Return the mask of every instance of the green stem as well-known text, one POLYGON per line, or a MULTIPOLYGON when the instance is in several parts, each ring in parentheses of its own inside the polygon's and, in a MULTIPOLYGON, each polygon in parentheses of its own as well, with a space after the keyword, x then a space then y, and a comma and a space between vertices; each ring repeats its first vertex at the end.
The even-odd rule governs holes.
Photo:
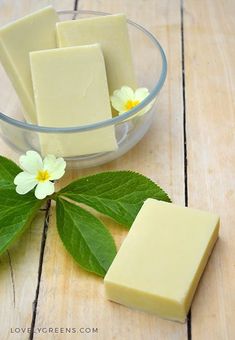
POLYGON ((48 199, 55 200, 56 202, 57 196, 58 196, 56 192, 51 195, 47 197, 50 198, 48 199))

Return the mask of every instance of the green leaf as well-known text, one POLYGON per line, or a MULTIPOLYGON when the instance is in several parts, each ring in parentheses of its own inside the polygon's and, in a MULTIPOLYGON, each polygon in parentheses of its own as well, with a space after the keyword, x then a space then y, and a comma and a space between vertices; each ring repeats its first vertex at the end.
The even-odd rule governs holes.
POLYGON ((0 156, 0 254, 4 252, 16 238, 18 238, 29 225, 36 214, 38 210, 44 201, 40 201, 36 199, 32 192, 22 196, 16 193, 15 186, 13 182, 15 177, 21 170, 15 163, 8 159, 4 157, 0 156))
POLYGON ((105 172, 79 179, 73 182, 61 190, 58 194, 66 197, 77 202, 85 204, 104 214, 109 216, 118 222, 128 227, 131 226, 142 205, 147 198, 153 198, 164 201, 170 202, 168 195, 156 184, 154 182, 140 174, 129 171, 120 171, 116 172, 105 172))
POLYGON ((0 156, 0 188, 6 187, 10 187, 15 188, 15 186, 13 182, 15 177, 18 173, 22 171, 14 162, 2 156, 0 156))
POLYGON ((111 235, 104 225, 94 216, 87 211, 78 206, 75 205, 58 197, 56 203, 56 208, 57 226, 59 234, 64 245, 67 250, 80 265, 83 269, 97 274, 103 277, 111 264, 116 254, 116 249, 115 244, 111 235))

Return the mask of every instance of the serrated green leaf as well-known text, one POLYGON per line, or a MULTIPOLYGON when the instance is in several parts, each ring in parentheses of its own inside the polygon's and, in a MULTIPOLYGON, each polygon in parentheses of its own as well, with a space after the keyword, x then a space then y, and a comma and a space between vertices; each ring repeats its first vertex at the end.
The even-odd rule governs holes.
POLYGON ((87 211, 63 199, 58 197, 56 203, 56 208, 57 226, 60 237, 66 249, 80 265, 84 269, 103 277, 111 264, 116 254, 116 249, 115 244, 111 235, 101 221, 87 211))
POLYGON ((4 252, 15 239, 20 236, 23 232, 30 224, 32 220, 36 214, 38 210, 44 201, 38 201, 32 193, 22 196, 16 193, 15 186, 13 182, 15 177, 21 170, 15 163, 8 159, 4 157, 0 156, 0 254, 4 252))
POLYGON ((110 217, 125 226, 130 227, 144 202, 148 198, 152 198, 164 201, 170 202, 170 198, 168 196, 159 186, 149 179, 142 175, 131 171, 118 171, 116 172, 105 172, 79 179, 73 182, 61 190, 58 194, 66 197, 77 202, 85 204, 110 217))

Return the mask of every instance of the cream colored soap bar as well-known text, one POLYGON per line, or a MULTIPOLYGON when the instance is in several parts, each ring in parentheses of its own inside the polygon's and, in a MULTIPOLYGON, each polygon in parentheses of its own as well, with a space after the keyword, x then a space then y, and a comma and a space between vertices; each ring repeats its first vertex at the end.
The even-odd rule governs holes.
POLYGON ((113 91, 120 88, 124 85, 126 85, 136 89, 136 84, 133 66, 132 62, 132 58, 127 26, 125 15, 121 14, 113 15, 69 21, 62 22, 57 24, 57 33, 58 43, 60 47, 89 44, 96 43, 100 43, 104 54, 110 93, 113 93, 113 91))
MULTIPOLYGON (((94 123, 112 118, 108 90, 104 61, 102 52, 98 44, 83 46, 73 47, 34 52, 30 53, 33 84, 35 95, 35 100, 39 125, 54 127, 69 127, 80 126, 94 123)), ((110 126, 108 127, 94 130, 89 132, 64 134, 41 134, 41 144, 43 154, 50 153, 61 156, 70 157, 114 150, 117 148, 114 127, 110 126)))
POLYGON ((129 232, 104 279, 107 298, 127 306, 154 313, 163 318, 184 322, 190 307, 194 293, 212 250, 218 236, 219 222, 218 216, 205 212, 155 200, 149 198, 144 204, 137 216, 129 232))
POLYGON ((0 29, 0 59, 21 101, 23 107, 26 121, 36 123, 36 116, 33 93, 30 69, 29 54, 31 51, 47 49, 56 47, 56 27, 55 27, 58 17, 55 11, 52 7, 48 7, 20 19, 0 29))

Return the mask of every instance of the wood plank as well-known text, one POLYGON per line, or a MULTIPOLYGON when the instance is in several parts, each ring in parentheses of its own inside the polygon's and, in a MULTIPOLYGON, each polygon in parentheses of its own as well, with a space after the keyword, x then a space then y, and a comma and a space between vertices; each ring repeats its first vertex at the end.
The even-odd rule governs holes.
MULTIPOLYGON (((15 339, 16 335, 21 339, 28 339, 29 334, 25 333, 15 334, 15 328, 29 328, 31 324, 33 308, 33 302, 35 297, 38 280, 38 272, 41 243, 45 214, 44 212, 40 212, 33 222, 31 226, 27 231, 4 255, 0 257, 0 301, 1 339, 6 340, 15 339)), ((1 26, 11 21, 48 4, 48 1, 25 1, 0 1, 0 24, 1 26)), ((4 112, 5 107, 8 112, 14 112, 15 107, 16 97, 2 67, 0 67, 0 88, 1 90, 0 109, 4 112)), ((0 153, 5 156, 18 161, 18 154, 7 143, 0 138, 0 153)), ((62 7, 60 1, 54 1, 57 8, 69 7, 73 9, 73 0, 64 1, 62 7)))
POLYGON ((1 283, 0 288, 0 296, 1 304, 0 309, 1 331, 1 339, 6 340, 13 339, 18 335, 22 339, 28 339, 29 334, 17 334, 17 328, 29 328, 31 325, 33 306, 38 279, 38 268, 44 219, 44 212, 40 212, 33 222, 30 228, 26 231, 22 237, 10 247, 9 251, 4 253, 0 258, 0 279, 1 283))
MULTIPOLYGON (((181 64, 180 24, 180 1, 175 1, 168 7, 168 1, 157 2, 153 0, 147 2, 136 0, 134 7, 132 2, 122 1, 87 1, 80 1, 80 8, 90 9, 111 12, 126 12, 130 18, 142 24, 152 31, 159 39, 167 53, 169 74, 168 80, 158 100, 156 116, 150 131, 136 147, 118 160, 106 165, 84 171, 75 171, 68 172, 64 180, 64 184, 79 176, 104 170, 129 169, 141 172, 161 184, 169 193, 175 202, 184 204, 183 138, 183 123, 181 64)), ((81 270, 65 251, 57 234, 54 214, 52 210, 45 252, 36 321, 36 328, 43 327, 91 327, 98 328, 98 332, 94 336, 98 339, 106 340, 113 339, 178 339, 182 340, 187 338, 187 326, 162 320, 154 316, 132 310, 107 301, 104 296, 102 280, 81 270)), ((127 233, 108 219, 102 218, 109 227, 119 245, 127 233)), ((56 334, 55 339, 69 339, 72 334, 56 334)), ((35 334, 35 339, 43 338, 42 334, 35 334)), ((79 334, 79 338, 87 337, 85 334, 79 334)))
POLYGON ((188 156, 188 179, 189 205, 217 212, 221 217, 221 226, 220 237, 197 292, 192 309, 192 339, 211 339, 215 340, 235 338, 235 325, 234 321, 235 309, 235 268, 234 264, 235 254, 235 209, 235 181, 234 177, 235 161, 235 105, 234 101, 235 91, 235 22, 234 18, 235 8, 235 1, 208 0, 202 1, 186 0, 184 12, 185 58, 186 92, 187 140, 188 156))

